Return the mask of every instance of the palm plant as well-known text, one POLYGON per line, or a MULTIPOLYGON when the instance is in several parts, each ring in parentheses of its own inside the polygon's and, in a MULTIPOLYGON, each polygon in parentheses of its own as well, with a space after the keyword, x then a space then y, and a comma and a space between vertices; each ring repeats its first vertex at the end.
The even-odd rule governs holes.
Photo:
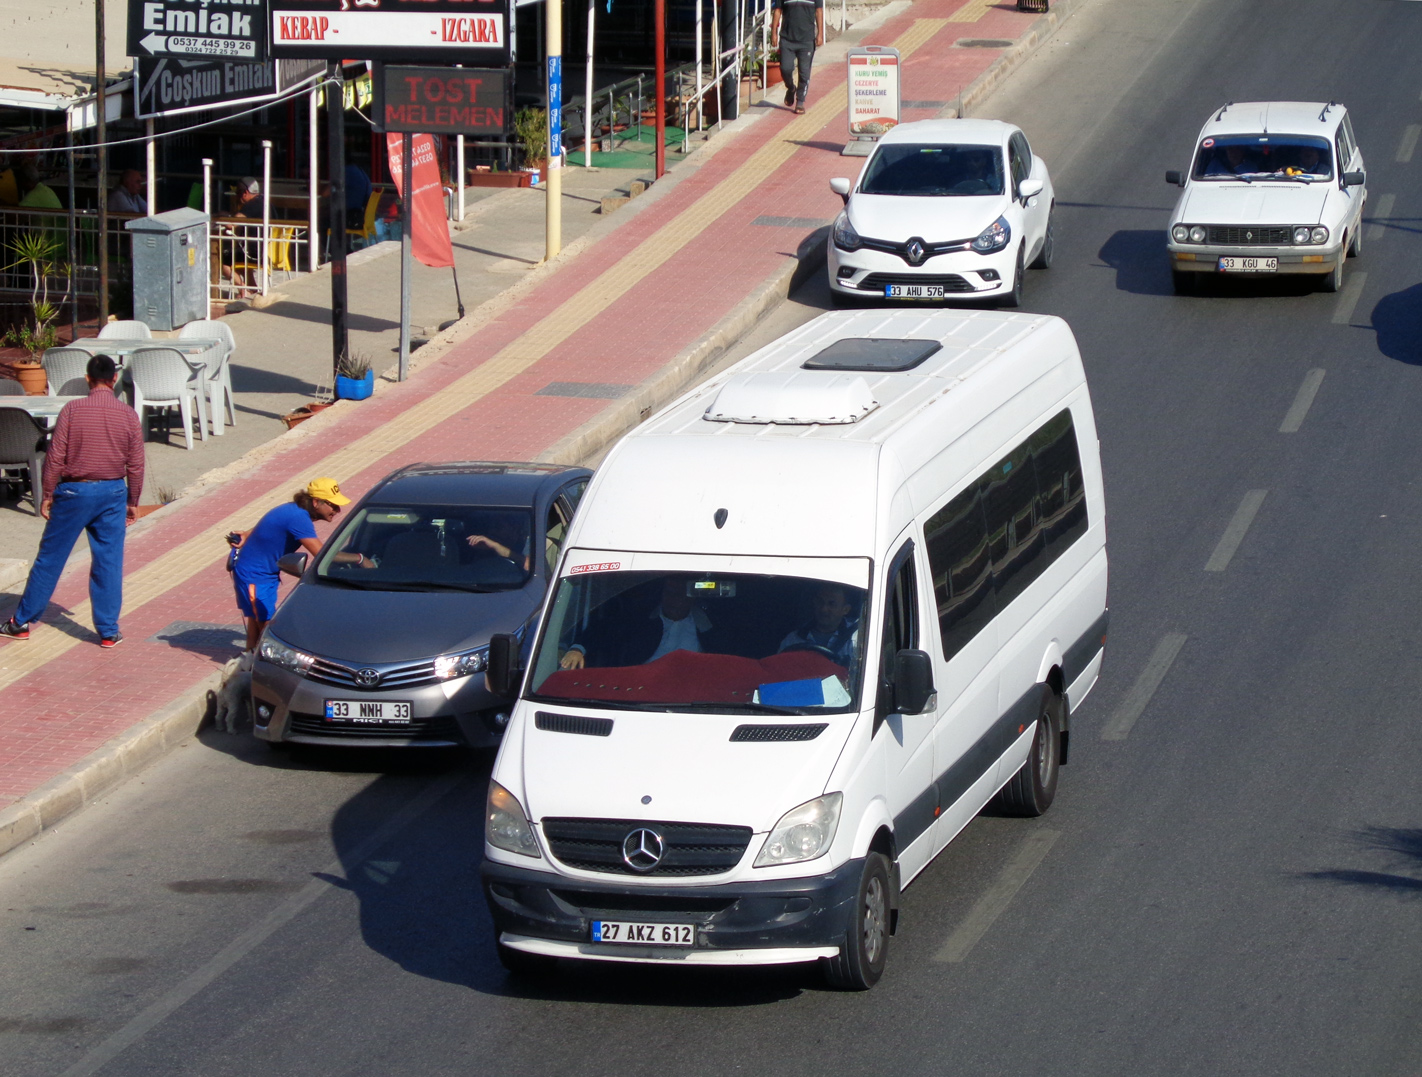
POLYGON ((30 272, 32 287, 30 306, 31 320, 17 327, 11 327, 0 340, 7 344, 17 344, 36 356, 57 342, 57 330, 54 324, 62 306, 69 298, 69 279, 67 263, 61 261, 64 245, 59 238, 47 232, 35 231, 20 234, 10 245, 17 259, 6 270, 27 266, 30 272), (66 289, 57 301, 50 301, 50 279, 63 275, 66 289))

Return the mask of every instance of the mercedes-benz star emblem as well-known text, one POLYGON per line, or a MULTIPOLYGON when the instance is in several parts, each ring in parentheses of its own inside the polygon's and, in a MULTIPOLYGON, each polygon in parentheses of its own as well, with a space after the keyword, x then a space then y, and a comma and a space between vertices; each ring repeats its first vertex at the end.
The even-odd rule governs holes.
POLYGON ((916 237, 909 240, 906 245, 906 256, 910 264, 917 266, 923 261, 926 252, 924 242, 920 239, 916 237))
POLYGON ((642 828, 632 831, 625 837, 622 846, 623 861, 634 871, 644 873, 653 870, 661 861, 665 853, 665 842, 661 835, 655 831, 647 828, 642 828))
POLYGON ((355 677, 357 684, 363 687, 376 687, 380 682, 381 678, 381 674, 378 670, 371 668, 362 668, 356 672, 355 677))

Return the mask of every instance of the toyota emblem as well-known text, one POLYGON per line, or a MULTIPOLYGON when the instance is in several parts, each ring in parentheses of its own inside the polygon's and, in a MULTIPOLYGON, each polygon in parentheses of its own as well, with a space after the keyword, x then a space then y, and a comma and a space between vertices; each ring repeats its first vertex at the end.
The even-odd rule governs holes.
POLYGON ((923 260, 926 252, 924 242, 920 239, 916 237, 909 240, 906 245, 906 255, 909 263, 916 266, 920 264, 923 260))
POLYGON ((634 871, 644 873, 652 871, 661 861, 665 853, 665 842, 661 835, 655 831, 647 828, 641 828, 628 833, 622 844, 622 854, 624 862, 634 871))
POLYGON ((355 673, 355 680, 360 687, 372 688, 378 685, 381 679, 381 672, 372 668, 362 668, 355 673))

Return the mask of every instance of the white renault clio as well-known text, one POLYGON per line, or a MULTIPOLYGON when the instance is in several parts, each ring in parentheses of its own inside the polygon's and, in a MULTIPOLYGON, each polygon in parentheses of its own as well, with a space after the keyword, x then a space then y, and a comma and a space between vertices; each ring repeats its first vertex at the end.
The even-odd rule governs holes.
POLYGON ((1033 153, 1023 131, 1010 124, 991 120, 947 119, 900 124, 883 137, 867 161, 855 186, 844 178, 831 179, 831 188, 845 200, 845 208, 834 223, 827 261, 830 287, 836 305, 855 305, 854 299, 923 300, 976 297, 994 298, 1007 307, 1021 304, 1025 267, 1047 268, 1053 257, 1052 213, 1055 195, 1045 162, 1033 153))
POLYGON ((1335 103, 1256 102, 1227 104, 1212 115, 1199 134, 1192 168, 1186 173, 1167 171, 1165 181, 1184 188, 1169 220, 1168 247, 1175 290, 1183 295, 1192 291, 1204 274, 1235 275, 1311 274, 1318 277, 1324 291, 1335 292, 1341 288, 1346 257, 1361 254, 1366 193, 1364 165, 1346 108, 1335 103))

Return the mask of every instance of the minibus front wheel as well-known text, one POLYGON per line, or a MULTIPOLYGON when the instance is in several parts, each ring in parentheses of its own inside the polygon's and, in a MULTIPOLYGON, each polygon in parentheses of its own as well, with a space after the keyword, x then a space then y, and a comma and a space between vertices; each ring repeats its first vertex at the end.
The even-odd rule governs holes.
POLYGON ((881 977, 885 968, 893 907, 896 902, 892 893, 892 871, 888 858, 881 853, 871 851, 865 859, 855 900, 851 908, 845 938, 838 956, 824 960, 824 973, 831 987, 843 990, 867 990, 875 985, 881 977))

